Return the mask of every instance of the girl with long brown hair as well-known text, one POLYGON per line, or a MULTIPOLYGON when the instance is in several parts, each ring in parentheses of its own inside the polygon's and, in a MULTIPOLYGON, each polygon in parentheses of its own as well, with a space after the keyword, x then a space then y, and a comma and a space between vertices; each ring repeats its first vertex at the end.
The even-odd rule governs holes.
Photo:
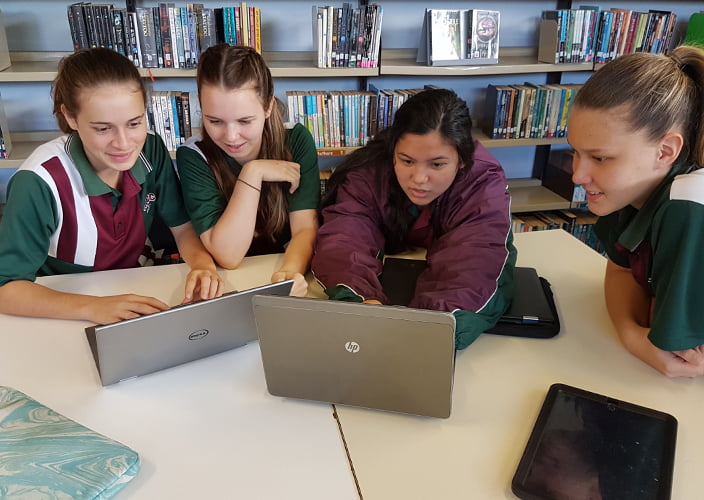
POLYGON ((274 95, 273 80, 263 57, 250 47, 220 44, 210 47, 201 56, 196 77, 202 114, 202 136, 195 136, 177 150, 177 163, 187 206, 195 228, 205 246, 220 265, 226 268, 236 268, 245 256, 284 252, 283 262, 271 277, 272 282, 295 279, 293 294, 304 295, 307 288, 303 275, 309 267, 317 226, 317 209, 319 197, 319 175, 316 148, 310 132, 300 124, 287 129, 283 121, 280 104, 274 95))

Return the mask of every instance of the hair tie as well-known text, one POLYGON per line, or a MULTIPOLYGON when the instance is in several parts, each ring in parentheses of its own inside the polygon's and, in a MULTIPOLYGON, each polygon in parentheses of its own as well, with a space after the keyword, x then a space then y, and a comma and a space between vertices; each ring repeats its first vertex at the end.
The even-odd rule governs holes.
POLYGON ((677 66, 680 70, 684 70, 685 66, 688 64, 680 58, 680 56, 673 52, 668 55, 677 66))

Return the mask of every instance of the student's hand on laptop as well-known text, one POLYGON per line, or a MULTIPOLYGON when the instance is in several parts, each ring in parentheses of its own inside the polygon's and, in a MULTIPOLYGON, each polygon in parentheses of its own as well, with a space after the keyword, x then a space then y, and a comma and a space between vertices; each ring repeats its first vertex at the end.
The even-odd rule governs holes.
POLYGON ((89 316, 87 319, 99 324, 107 324, 138 317, 147 314, 155 313, 170 308, 167 304, 155 298, 133 294, 125 294, 123 295, 98 297, 94 297, 89 306, 89 316))
POLYGON ((215 270, 203 269, 192 269, 188 274, 186 279, 184 299, 182 303, 188 303, 194 300, 205 300, 221 296, 224 290, 224 284, 222 279, 215 270))
POLYGON ((271 282, 275 283, 291 279, 295 280, 294 281, 290 294, 290 296, 305 297, 308 289, 308 284, 304 276, 300 273, 281 270, 274 273, 271 278, 271 282))

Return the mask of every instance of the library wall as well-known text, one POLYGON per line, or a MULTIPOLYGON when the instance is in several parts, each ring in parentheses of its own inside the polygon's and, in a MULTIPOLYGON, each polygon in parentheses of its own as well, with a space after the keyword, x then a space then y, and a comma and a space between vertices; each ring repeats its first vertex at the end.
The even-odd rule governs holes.
MULTIPOLYGON (((46 51, 69 52, 72 48, 66 13, 67 0, 42 0, 29 3, 24 0, 3 0, 0 4, 4 16, 10 51, 46 51)), ((313 49, 312 9, 314 5, 342 5, 342 1, 332 2, 261 0, 247 3, 262 9, 263 51, 309 51, 313 49)), ((375 76, 367 79, 378 88, 415 88, 430 84, 451 88, 468 101, 474 121, 478 122, 483 113, 485 91, 488 84, 545 83, 548 75, 544 73, 489 76, 464 76, 469 72, 463 72, 461 76, 375 76)), ((12 132, 57 130, 51 111, 50 85, 46 82, 2 82, 0 86, 0 93, 12 132)), ((384 10, 382 33, 382 49, 417 49, 425 8, 468 8, 466 1, 379 0, 384 10)), ((470 7, 499 10, 501 14, 500 27, 500 47, 536 47, 538 40, 538 23, 542 11, 556 8, 556 2, 546 0, 511 2, 487 1, 473 2, 470 7)), ((276 78, 276 95, 283 100, 287 90, 357 90, 361 82, 355 77, 343 76, 337 78, 276 78)), ((637 1, 591 2, 605 9, 616 7, 638 10, 667 9, 675 12, 679 19, 679 34, 674 40, 680 40, 689 16, 700 8, 701 3, 690 1, 665 2, 661 1, 636 2, 637 1)), ((534 146, 492 148, 491 152, 502 162, 509 178, 527 178, 533 176, 534 146)), ((156 90, 177 90, 195 92, 195 80, 190 78, 158 78, 150 85, 156 90)), ((564 72, 561 77, 563 83, 583 83, 592 72, 564 72)), ((219 7, 238 3, 218 0, 203 2, 206 7, 219 7)), ((0 202, 9 171, 0 168, 0 202)), ((137 0, 137 6, 153 6, 159 2, 149 0, 137 0)), ((324 167, 329 167, 339 159, 320 159, 324 167)), ((116 0, 116 6, 125 4, 116 0)))

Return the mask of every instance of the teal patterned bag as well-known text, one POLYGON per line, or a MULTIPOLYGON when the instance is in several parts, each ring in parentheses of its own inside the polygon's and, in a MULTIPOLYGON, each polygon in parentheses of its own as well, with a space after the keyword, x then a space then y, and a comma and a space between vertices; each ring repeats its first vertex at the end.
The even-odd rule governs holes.
POLYGON ((68 499, 107 499, 114 495, 140 471, 139 455, 129 448, 53 411, 17 390, 7 387, 0 386, 0 499, 34 498, 63 500, 68 499))

